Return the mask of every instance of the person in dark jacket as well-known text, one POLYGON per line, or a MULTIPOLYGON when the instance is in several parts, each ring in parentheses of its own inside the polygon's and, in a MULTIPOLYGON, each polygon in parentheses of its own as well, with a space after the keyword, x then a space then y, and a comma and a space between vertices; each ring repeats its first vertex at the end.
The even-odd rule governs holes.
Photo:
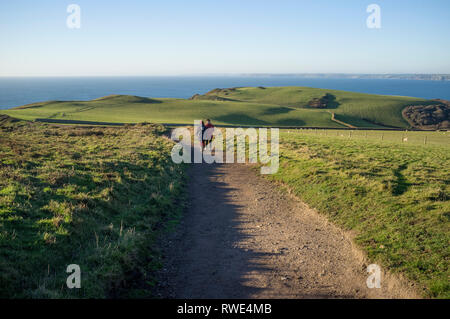
POLYGON ((206 123, 204 126, 203 137, 203 149, 212 142, 214 126, 209 118, 208 120, 207 118, 206 123))
POLYGON ((201 128, 200 133, 201 135, 199 137, 202 149, 204 149, 205 145, 203 138, 205 131, 205 124, 203 120, 201 122, 201 128))

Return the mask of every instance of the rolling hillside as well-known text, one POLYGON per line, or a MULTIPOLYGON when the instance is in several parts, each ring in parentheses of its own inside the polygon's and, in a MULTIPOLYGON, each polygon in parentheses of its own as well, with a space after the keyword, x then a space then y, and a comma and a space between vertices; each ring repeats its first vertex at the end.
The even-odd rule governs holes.
POLYGON ((211 118, 216 124, 268 126, 309 126, 338 128, 344 126, 331 119, 334 112, 336 119, 357 127, 376 127, 385 126, 407 128, 411 125, 402 118, 402 110, 409 105, 423 104, 425 100, 416 98, 373 95, 332 90, 297 87, 283 87, 265 88, 250 88, 215 89, 204 95, 196 95, 190 99, 154 98, 120 95, 113 95, 89 101, 52 101, 31 104, 0 112, 18 118, 32 120, 37 118, 94 121, 134 123, 144 121, 158 123, 191 123, 198 118, 211 118), (319 104, 326 97, 325 108, 314 107, 314 101, 319 104))
POLYGON ((350 124, 360 127, 369 127, 376 123, 384 126, 403 127, 409 127, 408 123, 403 118, 401 112, 406 106, 420 104, 426 100, 412 97, 388 96, 358 93, 334 90, 302 87, 272 87, 268 88, 260 87, 250 87, 248 88, 217 89, 211 91, 204 95, 196 97, 196 99, 213 99, 215 97, 237 101, 265 104, 272 104, 282 106, 295 108, 308 109, 308 103, 314 99, 320 98, 327 94, 331 95, 334 99, 326 109, 320 109, 323 111, 330 111, 336 113, 336 118, 350 124))

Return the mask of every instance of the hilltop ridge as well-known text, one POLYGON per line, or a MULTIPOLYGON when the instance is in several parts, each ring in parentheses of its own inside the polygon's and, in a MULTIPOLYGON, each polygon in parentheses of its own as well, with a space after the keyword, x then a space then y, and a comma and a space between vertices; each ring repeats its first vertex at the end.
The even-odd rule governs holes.
POLYGON ((211 118, 215 123, 226 125, 321 127, 328 128, 352 127, 361 128, 423 128, 427 129, 447 127, 448 113, 437 110, 437 116, 443 124, 431 123, 435 126, 426 127, 407 117, 403 111, 407 108, 440 104, 444 102, 411 97, 366 94, 335 90, 304 87, 261 87, 252 87, 216 88, 204 94, 197 94, 188 99, 172 98, 153 98, 128 95, 111 95, 87 101, 53 101, 33 103, 0 112, 18 118, 31 120, 38 119, 93 121, 117 123, 133 123, 142 122, 186 124, 200 118, 211 118))

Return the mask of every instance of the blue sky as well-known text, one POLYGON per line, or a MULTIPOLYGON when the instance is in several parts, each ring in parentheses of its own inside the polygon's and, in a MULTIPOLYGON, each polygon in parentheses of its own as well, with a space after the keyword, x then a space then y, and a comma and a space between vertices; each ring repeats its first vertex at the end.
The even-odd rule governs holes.
POLYGON ((208 0, 164 0, 159 1, 119 0, 110 1, 98 0, 39 0, 0 1, 0 76, 167 75, 220 73, 450 73, 450 0, 347 0, 343 1, 329 0, 282 0, 276 1, 252 0, 228 1, 208 0), (73 3, 81 6, 81 29, 70 29, 66 26, 67 6, 73 3), (373 2, 381 7, 381 29, 368 29, 366 7, 373 2))

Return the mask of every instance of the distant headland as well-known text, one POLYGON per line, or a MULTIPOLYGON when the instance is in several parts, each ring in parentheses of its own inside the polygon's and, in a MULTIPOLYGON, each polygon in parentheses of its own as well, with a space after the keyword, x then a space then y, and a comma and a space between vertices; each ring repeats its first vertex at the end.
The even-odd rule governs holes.
POLYGON ((450 81, 450 74, 360 74, 338 73, 247 73, 239 75, 246 76, 290 76, 310 78, 322 78, 361 79, 390 79, 413 80, 420 80, 443 81, 450 81))

